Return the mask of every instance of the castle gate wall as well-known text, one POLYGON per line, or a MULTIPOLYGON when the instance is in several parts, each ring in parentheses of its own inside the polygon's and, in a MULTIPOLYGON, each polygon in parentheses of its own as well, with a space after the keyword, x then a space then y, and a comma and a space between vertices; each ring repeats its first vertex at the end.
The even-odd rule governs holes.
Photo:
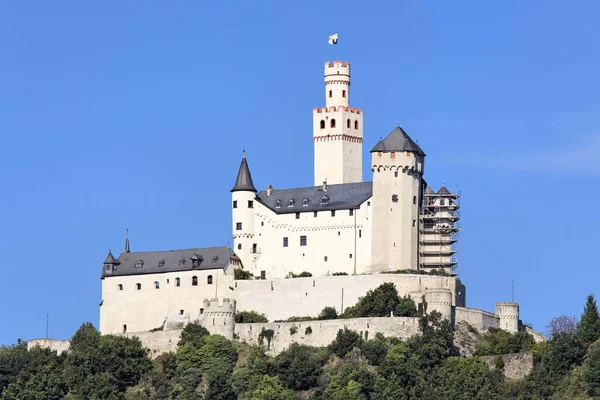
POLYGON ((455 321, 464 321, 468 323, 482 333, 487 332, 489 328, 499 328, 500 323, 499 317, 496 315, 482 310, 469 308, 459 307, 455 307, 455 321))
POLYGON ((340 313, 344 309, 353 305, 370 290, 374 289, 383 283, 390 282, 394 283, 400 295, 409 295, 418 303, 425 290, 433 288, 446 288, 452 291, 452 304, 456 305, 457 293, 459 300, 458 305, 465 305, 459 301, 465 296, 460 295, 465 288, 457 277, 449 277, 425 275, 399 274, 377 274, 373 275, 335 276, 269 280, 235 280, 233 296, 237 301, 237 311, 254 310, 265 314, 270 321, 284 320, 294 316, 305 316, 316 317, 324 307, 329 306, 333 307, 340 313))

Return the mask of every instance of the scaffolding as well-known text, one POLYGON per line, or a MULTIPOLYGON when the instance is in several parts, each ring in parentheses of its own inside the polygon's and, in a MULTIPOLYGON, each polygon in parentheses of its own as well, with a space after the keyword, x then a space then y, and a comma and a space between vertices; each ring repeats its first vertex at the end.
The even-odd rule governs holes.
POLYGON ((437 193, 429 189, 424 190, 419 216, 419 269, 439 269, 448 270, 455 275, 458 271, 458 241, 460 229, 460 206, 461 192, 451 193, 443 186, 437 193))

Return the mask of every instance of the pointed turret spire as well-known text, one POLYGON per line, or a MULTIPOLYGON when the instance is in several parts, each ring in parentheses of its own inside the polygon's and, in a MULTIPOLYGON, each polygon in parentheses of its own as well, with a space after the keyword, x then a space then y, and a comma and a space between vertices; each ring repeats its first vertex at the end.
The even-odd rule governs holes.
POLYGON ((242 160, 239 169, 236 181, 234 186, 231 190, 231 192, 240 191, 251 191, 256 193, 257 191, 253 183, 251 175, 246 158, 245 150, 244 149, 242 160))
POLYGON ((119 262, 114 257, 111 251, 112 250, 109 250, 108 254, 104 262, 104 264, 119 264, 119 262))
POLYGON ((126 233, 125 248, 124 252, 126 253, 130 253, 130 245, 128 233, 128 229, 126 229, 126 233))
POLYGON ((425 154, 419 145, 398 125, 385 139, 379 141, 371 151, 372 152, 400 152, 404 151, 411 152, 424 156, 425 154))

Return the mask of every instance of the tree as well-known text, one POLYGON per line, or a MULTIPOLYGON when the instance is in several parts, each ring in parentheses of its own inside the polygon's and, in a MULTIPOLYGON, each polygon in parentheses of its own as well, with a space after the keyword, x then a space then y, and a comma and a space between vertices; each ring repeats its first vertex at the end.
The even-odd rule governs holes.
POLYGON ((283 387, 278 378, 267 375, 262 375, 257 386, 241 395, 241 400, 297 400, 298 398, 296 394, 292 391, 283 387))
POLYGON ((207 329, 201 325, 197 323, 188 323, 182 330, 180 336, 180 341, 178 342, 178 346, 182 346, 189 342, 200 345, 203 337, 210 335, 207 329))
POLYGON ((600 340, 590 346, 585 363, 584 364, 585 370, 584 375, 584 379, 587 386, 587 394, 592 397, 596 398, 600 397, 600 340))
POLYGON ((0 393, 2 393, 3 389, 16 380, 21 370, 25 368, 28 363, 30 358, 27 349, 27 343, 19 341, 17 344, 11 347, 0 347, 0 393))
POLYGON ((386 355, 388 351, 389 346, 384 337, 381 333, 377 333, 374 339, 369 340, 363 343, 361 348, 361 352, 369 362, 372 365, 377 366, 381 364, 386 355))
POLYGON ((394 311, 394 315, 398 317, 414 317, 417 313, 417 308, 415 303, 410 296, 403 296, 405 297, 399 298, 399 302, 394 311))
POLYGON ((586 347, 600 338, 600 316, 594 296, 590 294, 587 298, 583 313, 576 329, 576 335, 578 338, 586 347))
POLYGON ((381 317, 390 316, 399 303, 398 293, 394 284, 392 283, 385 283, 372 290, 368 291, 364 297, 359 298, 358 302, 353 306, 346 309, 342 315, 343 318, 372 317, 381 317))
POLYGON ((287 350, 276 356, 273 362, 273 366, 281 382, 287 387, 294 390, 306 390, 316 385, 317 379, 321 373, 321 369, 324 362, 323 357, 319 357, 318 349, 309 346, 293 343, 287 350))
POLYGON ((443 362, 441 367, 436 372, 431 386, 433 398, 446 399, 476 399, 487 400, 502 399, 502 395, 503 377, 501 371, 496 370, 491 371, 485 363, 478 358, 449 357, 443 362))
POLYGON ((235 323, 265 323, 269 321, 266 316, 255 311, 242 311, 236 313, 235 318, 235 323))
POLYGON ((336 338, 329 346, 330 351, 337 355, 339 357, 343 357, 355 347, 361 347, 363 340, 357 332, 345 328, 338 331, 336 338))
POLYGON ((577 324, 577 320, 575 316, 563 315, 552 319, 546 327, 547 334, 551 338, 562 333, 570 334, 574 334, 576 330, 577 324))
POLYGON ((319 320, 329 320, 336 319, 339 317, 335 308, 330 306, 327 306, 323 308, 323 309, 320 313, 317 318, 319 320))
POLYGON ((332 372, 331 380, 329 384, 317 398, 325 400, 367 400, 374 389, 376 380, 376 372, 364 362, 356 361, 343 363, 337 370, 332 372))

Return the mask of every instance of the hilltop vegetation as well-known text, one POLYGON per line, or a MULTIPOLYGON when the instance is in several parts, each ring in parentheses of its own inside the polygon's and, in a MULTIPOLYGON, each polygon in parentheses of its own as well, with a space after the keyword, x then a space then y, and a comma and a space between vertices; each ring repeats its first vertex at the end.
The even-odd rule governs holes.
MULTIPOLYGON (((550 324, 551 337, 548 343, 536 344, 525 331, 512 334, 499 330, 481 334, 476 344, 476 354, 489 355, 508 352, 532 351, 536 365, 530 376, 522 381, 505 381, 502 373, 503 363, 498 357, 492 370, 478 357, 466 358, 458 357, 453 342, 453 330, 449 323, 435 311, 419 319, 421 334, 405 341, 380 335, 366 341, 357 332, 341 329, 329 347, 317 348, 295 344, 286 351, 274 357, 267 355, 264 346, 250 346, 210 334, 201 325, 189 324, 183 329, 176 353, 163 354, 151 361, 138 339, 107 335, 102 337, 90 323, 83 324, 72 338, 70 353, 60 355, 45 349, 36 348, 28 352, 25 343, 0 348, 0 399, 69 400, 89 399, 130 400, 138 399, 273 400, 315 399, 319 400, 450 399, 589 399, 600 397, 600 318, 594 298, 589 296, 579 322, 564 316, 556 319, 550 324)), ((391 301, 364 302, 351 313, 387 313, 400 305, 385 288, 374 292, 391 301)), ((330 309, 323 314, 335 319, 330 309)))

